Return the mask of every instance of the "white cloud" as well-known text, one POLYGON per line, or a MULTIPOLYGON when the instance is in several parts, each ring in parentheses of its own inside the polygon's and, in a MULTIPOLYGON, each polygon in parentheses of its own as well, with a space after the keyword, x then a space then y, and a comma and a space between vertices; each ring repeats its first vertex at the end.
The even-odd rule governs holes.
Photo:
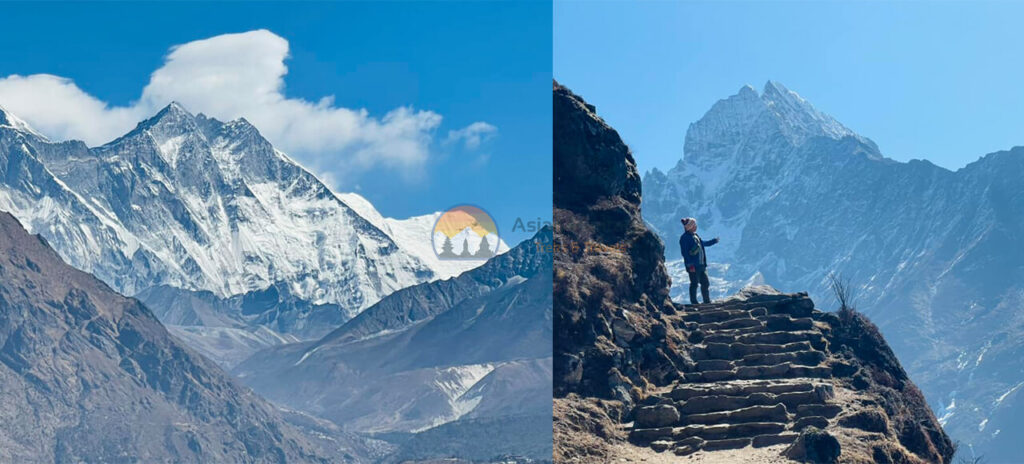
POLYGON ((28 76, 13 75, 0 79, 0 104, 8 111, 29 123, 35 129, 55 140, 80 139, 92 145, 109 141, 126 132, 147 115, 139 107, 110 108, 107 104, 85 93, 72 80, 48 74, 36 74, 28 76))
POLYGON ((456 143, 461 140, 464 141, 465 149, 474 150, 480 147, 481 143, 494 137, 497 133, 497 128, 494 126, 485 122, 475 122, 461 129, 449 131, 446 140, 447 143, 456 143))
MULTIPOLYGON (((342 173, 351 168, 391 167, 409 171, 421 166, 428 158, 434 134, 443 119, 438 113, 401 106, 380 117, 371 116, 365 109, 349 109, 335 105, 333 95, 314 101, 284 96, 289 43, 266 29, 242 33, 221 35, 172 47, 160 68, 153 72, 139 99, 128 106, 112 106, 86 93, 69 79, 45 74, 24 76, 14 75, 0 78, 0 104, 47 136, 57 140, 80 139, 91 145, 105 143, 131 130, 136 123, 154 114, 171 101, 177 101, 193 113, 204 113, 223 121, 244 117, 251 122, 276 146, 323 171, 342 173)), ((477 146, 497 130, 490 124, 479 122, 448 134, 450 140, 464 139, 468 148, 477 146)))

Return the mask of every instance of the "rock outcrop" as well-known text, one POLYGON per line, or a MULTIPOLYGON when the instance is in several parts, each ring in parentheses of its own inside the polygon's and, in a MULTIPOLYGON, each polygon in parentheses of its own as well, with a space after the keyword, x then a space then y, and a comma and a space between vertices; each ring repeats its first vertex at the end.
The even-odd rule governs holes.
POLYGON ((683 340, 671 326, 650 315, 672 309, 668 294, 669 279, 662 258, 663 246, 658 237, 646 228, 640 214, 640 178, 631 154, 616 132, 595 115, 594 108, 556 82, 554 90, 554 263, 554 344, 555 394, 561 396, 571 393, 631 401, 631 389, 647 380, 667 383, 680 371, 683 359, 675 345, 683 340))
POLYGON ((788 459, 809 461, 939 463, 950 461, 954 447, 874 326, 852 310, 833 313, 817 311, 807 294, 782 294, 767 287, 751 287, 733 297, 707 305, 677 306, 667 298, 669 282, 663 262, 663 245, 641 220, 639 179, 632 156, 615 131, 596 116, 594 107, 556 83, 554 89, 555 263, 555 462, 608 462, 621 459, 671 463, 681 455, 707 462, 759 462, 788 459))

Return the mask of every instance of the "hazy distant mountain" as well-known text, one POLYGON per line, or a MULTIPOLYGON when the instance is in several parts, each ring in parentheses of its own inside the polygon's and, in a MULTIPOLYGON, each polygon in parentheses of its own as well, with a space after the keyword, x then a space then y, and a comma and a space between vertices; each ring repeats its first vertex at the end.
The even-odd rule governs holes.
POLYGON ((709 250, 713 284, 719 297, 747 283, 763 281, 789 291, 809 289, 817 302, 830 301, 824 277, 835 270, 857 286, 859 307, 879 325, 914 381, 921 386, 951 436, 996 461, 1013 457, 1017 447, 1006 440, 1024 433, 1021 416, 1024 400, 1018 393, 1024 380, 1018 361, 1024 353, 1024 303, 1024 250, 1016 241, 1024 235, 1024 148, 990 154, 954 172, 924 161, 896 162, 883 156, 876 145, 814 108, 799 95, 772 81, 760 93, 748 86, 716 104, 687 131, 683 158, 668 172, 653 170, 643 178, 643 214, 663 239, 673 279, 673 296, 679 299, 689 281, 678 260, 679 217, 697 216, 704 237, 722 236, 722 242, 709 250))
POLYGON ((28 234, 12 216, 0 212, 0 462, 310 462, 349 461, 345 445, 333 440, 329 456, 283 420, 273 407, 231 379, 218 368, 171 337, 148 309, 134 299, 123 297, 92 276, 67 266, 43 239, 28 234))
MULTIPOLYGON (((551 315, 552 259, 542 247, 551 245, 551 229, 546 229, 530 240, 453 279, 422 284, 395 292, 319 341, 275 346, 259 352, 233 370, 242 381, 275 402, 329 419, 347 429, 376 432, 424 432, 445 424, 471 420, 499 429, 528 417, 551 417, 551 315)), ((422 451, 423 441, 410 438, 399 440, 422 451)), ((550 432, 545 443, 522 446, 546 449, 550 460, 550 432)), ((505 438, 494 434, 495 446, 505 438)), ((474 449, 487 449, 479 442, 474 449)))

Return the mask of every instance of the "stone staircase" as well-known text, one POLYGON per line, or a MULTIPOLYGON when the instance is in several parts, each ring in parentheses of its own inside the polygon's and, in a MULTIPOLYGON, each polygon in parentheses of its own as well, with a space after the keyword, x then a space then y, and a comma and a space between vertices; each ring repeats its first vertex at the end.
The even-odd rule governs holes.
POLYGON ((752 299, 686 306, 673 318, 678 328, 687 331, 691 344, 686 348, 694 364, 672 385, 657 390, 635 409, 630 438, 636 444, 650 447, 659 452, 670 450, 681 457, 696 452, 787 444, 793 442, 804 428, 812 426, 825 429, 843 408, 833 403, 834 388, 828 343, 821 330, 810 300, 789 295, 759 295, 752 299))

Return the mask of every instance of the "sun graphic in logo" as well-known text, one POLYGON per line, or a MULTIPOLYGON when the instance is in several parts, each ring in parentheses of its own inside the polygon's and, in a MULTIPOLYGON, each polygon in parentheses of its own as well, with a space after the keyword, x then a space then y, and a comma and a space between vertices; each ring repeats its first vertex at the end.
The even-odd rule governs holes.
POLYGON ((432 237, 434 251, 440 259, 464 259, 485 260, 496 255, 500 243, 497 227, 490 215, 478 207, 469 205, 460 205, 449 209, 440 216, 434 225, 432 237))

